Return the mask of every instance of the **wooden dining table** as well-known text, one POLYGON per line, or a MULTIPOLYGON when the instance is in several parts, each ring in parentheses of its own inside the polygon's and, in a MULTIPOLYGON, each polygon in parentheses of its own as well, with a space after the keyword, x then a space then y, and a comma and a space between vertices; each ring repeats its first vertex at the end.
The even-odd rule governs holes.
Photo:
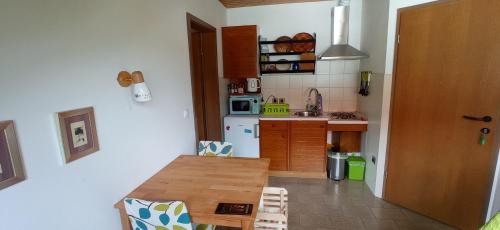
MULTIPOLYGON (((202 224, 208 224, 241 228, 245 230, 249 230, 253 228, 263 189, 267 184, 270 159, 212 157, 181 155, 125 197, 154 201, 166 201, 177 200, 185 202, 193 223, 202 224), (253 209, 251 215, 228 215, 214 214, 218 203, 230 203, 253 204, 253 209)), ((131 226, 122 199, 113 206, 119 210, 123 230, 130 230, 131 226)))

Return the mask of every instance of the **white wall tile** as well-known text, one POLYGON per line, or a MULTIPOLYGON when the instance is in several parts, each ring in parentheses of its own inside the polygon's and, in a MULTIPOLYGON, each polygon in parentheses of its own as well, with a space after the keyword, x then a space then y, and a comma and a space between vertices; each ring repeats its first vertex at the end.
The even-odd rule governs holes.
POLYGON ((316 74, 330 74, 330 63, 327 61, 317 61, 316 64, 316 74))
POLYGON ((301 89, 302 87, 302 76, 298 75, 291 75, 290 78, 290 88, 295 89, 301 89))
POLYGON ((303 75, 302 78, 302 82, 303 86, 301 87, 306 88, 316 87, 316 78, 318 78, 314 75, 303 75))
POLYGON ((358 87, 358 84, 360 84, 358 74, 344 74, 343 77, 343 87, 358 87))
POLYGON ((338 87, 343 87, 343 75, 341 74, 337 75, 334 75, 330 76, 330 86, 331 88, 338 87))
POLYGON ((331 61, 330 64, 330 74, 343 74, 344 72, 344 61, 340 60, 336 61, 331 61))
POLYGON ((262 76, 261 81, 262 79, 262 88, 265 89, 272 89, 276 88, 276 84, 275 77, 271 76, 262 76))
POLYGON ((281 89, 276 89, 275 92, 274 96, 276 96, 278 98, 285 98, 285 100, 288 100, 289 96, 289 93, 290 89, 288 88, 279 88, 281 89))
MULTIPOLYGON (((263 88, 261 91, 261 92, 263 96, 264 102, 265 102, 270 95, 275 95, 275 91, 276 89, 263 88)), ((270 102, 272 102, 271 100, 270 102)))
POLYGON ((353 112, 357 110, 357 102, 355 101, 343 101, 342 104, 342 111, 347 112, 353 112))
POLYGON ((316 83, 316 87, 330 87, 330 76, 328 75, 317 75, 316 83))
POLYGON ((358 74, 360 66, 360 61, 358 60, 347 60, 349 61, 345 61, 344 73, 358 74))
POLYGON ((304 109, 305 107, 305 101, 301 89, 290 89, 289 94, 289 98, 287 98, 288 102, 286 102, 290 104, 290 109, 304 109))
POLYGON ((263 77, 263 94, 265 99, 271 94, 279 98, 285 98, 286 102, 290 104, 290 109, 304 109, 305 106, 309 88, 317 88, 322 95, 323 99, 323 108, 325 112, 346 111, 356 111, 358 104, 359 70, 359 61, 330 61, 329 62, 321 61, 317 63, 317 75, 276 75, 263 77))
POLYGON ((276 76, 274 77, 275 81, 275 87, 278 89, 289 89, 290 87, 290 77, 288 76, 276 76))
POLYGON ((342 102, 330 102, 328 112, 338 112, 343 111, 342 108, 342 102))
POLYGON ((351 88, 343 88, 343 100, 346 101, 356 101, 357 99, 357 88, 349 87, 351 88))
POLYGON ((330 88, 330 102, 339 102, 339 103, 343 101, 344 99, 344 92, 343 94, 344 89, 342 88, 330 88))

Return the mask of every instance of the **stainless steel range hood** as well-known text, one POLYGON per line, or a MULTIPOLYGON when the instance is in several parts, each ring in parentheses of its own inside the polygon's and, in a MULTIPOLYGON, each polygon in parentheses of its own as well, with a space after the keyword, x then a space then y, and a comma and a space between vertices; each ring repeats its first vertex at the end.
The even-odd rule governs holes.
POLYGON ((349 28, 349 13, 350 9, 349 5, 342 5, 342 2, 339 6, 335 6, 332 10, 332 44, 319 58, 319 60, 355 60, 359 59, 368 58, 369 56, 348 44, 349 28))

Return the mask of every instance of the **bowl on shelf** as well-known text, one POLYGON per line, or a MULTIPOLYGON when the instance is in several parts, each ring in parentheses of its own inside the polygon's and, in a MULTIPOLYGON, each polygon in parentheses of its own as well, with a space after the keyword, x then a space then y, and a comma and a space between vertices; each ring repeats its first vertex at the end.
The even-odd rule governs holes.
MULTIPOLYGON (((274 48, 277 53, 286 53, 291 51, 292 49, 292 44, 290 43, 276 43, 275 45, 274 43, 274 48)), ((289 41, 293 40, 289 37, 287 36, 281 36, 276 41, 289 41)))
MULTIPOLYGON (((279 71, 283 71, 290 70, 291 68, 291 64, 289 63, 284 63, 282 64, 276 64, 276 69, 279 71)), ((277 60, 280 61, 289 61, 285 59, 279 59, 281 60, 277 60)))

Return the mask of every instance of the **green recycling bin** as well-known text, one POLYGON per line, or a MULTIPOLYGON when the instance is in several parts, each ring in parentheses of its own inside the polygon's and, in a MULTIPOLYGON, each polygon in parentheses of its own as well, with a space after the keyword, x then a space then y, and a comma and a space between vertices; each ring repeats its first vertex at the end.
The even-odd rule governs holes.
POLYGON ((352 156, 347 159, 348 163, 348 179, 351 180, 358 180, 363 181, 364 179, 365 167, 366 163, 364 159, 362 157, 352 156))

